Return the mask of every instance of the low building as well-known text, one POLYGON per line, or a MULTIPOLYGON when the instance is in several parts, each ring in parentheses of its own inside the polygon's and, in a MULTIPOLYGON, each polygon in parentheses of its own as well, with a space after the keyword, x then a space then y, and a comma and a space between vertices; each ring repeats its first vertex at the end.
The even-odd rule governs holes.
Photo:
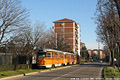
POLYGON ((104 50, 98 49, 100 50, 96 49, 90 50, 89 48, 88 52, 90 56, 91 57, 95 60, 101 60, 105 59, 105 57, 104 50))

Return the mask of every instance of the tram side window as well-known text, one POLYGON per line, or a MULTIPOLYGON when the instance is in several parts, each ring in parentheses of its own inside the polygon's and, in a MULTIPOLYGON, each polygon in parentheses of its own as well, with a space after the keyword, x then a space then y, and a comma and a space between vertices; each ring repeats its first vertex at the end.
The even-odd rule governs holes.
POLYGON ((55 53, 52 53, 52 57, 54 58, 55 57, 55 53))
POLYGON ((74 58, 73 54, 72 57, 73 58, 74 58))
POLYGON ((67 58, 67 55, 65 55, 65 58, 67 58))
POLYGON ((57 53, 55 53, 55 57, 57 58, 57 53))
POLYGON ((56 53, 52 53, 52 57, 55 58, 56 57, 56 53))
POLYGON ((76 59, 76 56, 74 56, 74 59, 76 59))
POLYGON ((64 55, 60 54, 60 58, 64 57, 62 56, 64 55))
POLYGON ((68 54, 67 58, 69 59, 70 57, 68 54))
POLYGON ((75 59, 75 56, 73 56, 73 59, 75 59))
POLYGON ((50 53, 47 53, 47 57, 51 57, 50 53))
POLYGON ((46 54, 44 53, 39 53, 38 56, 38 58, 45 57, 46 57, 46 54))

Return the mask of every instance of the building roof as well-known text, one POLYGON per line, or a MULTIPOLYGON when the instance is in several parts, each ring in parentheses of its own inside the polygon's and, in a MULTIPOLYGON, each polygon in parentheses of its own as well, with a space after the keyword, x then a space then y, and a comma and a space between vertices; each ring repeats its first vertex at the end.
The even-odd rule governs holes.
POLYGON ((54 21, 54 23, 61 22, 76 22, 70 19, 65 18, 63 19, 59 19, 61 20, 54 21))
POLYGON ((91 49, 88 49, 88 51, 91 51, 91 49))
POLYGON ((47 52, 48 51, 60 53, 69 54, 73 54, 73 53, 61 51, 57 50, 44 48, 45 49, 39 49, 39 51, 43 52, 47 52))
POLYGON ((101 49, 94 49, 91 51, 99 51, 97 50, 101 51, 105 51, 101 49))

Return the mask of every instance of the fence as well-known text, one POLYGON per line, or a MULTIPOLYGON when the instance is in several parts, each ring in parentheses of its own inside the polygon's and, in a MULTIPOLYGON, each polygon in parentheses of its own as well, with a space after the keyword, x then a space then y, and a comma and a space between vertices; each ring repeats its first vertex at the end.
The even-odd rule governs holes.
POLYGON ((13 55, 10 53, 0 53, 0 65, 10 65, 14 64, 12 65, 17 64, 31 64, 32 60, 32 56, 25 56, 17 55, 13 55))
POLYGON ((0 65, 8 65, 12 64, 12 55, 9 53, 0 53, 0 65))

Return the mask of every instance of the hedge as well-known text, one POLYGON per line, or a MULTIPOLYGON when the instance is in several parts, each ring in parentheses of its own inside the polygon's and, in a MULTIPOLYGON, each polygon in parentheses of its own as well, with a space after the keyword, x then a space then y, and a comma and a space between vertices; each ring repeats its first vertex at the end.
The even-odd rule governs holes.
POLYGON ((16 69, 16 70, 21 69, 27 69, 28 67, 28 65, 26 64, 19 64, 17 65, 0 65, 0 71, 7 71, 14 70, 16 66, 16 69))

